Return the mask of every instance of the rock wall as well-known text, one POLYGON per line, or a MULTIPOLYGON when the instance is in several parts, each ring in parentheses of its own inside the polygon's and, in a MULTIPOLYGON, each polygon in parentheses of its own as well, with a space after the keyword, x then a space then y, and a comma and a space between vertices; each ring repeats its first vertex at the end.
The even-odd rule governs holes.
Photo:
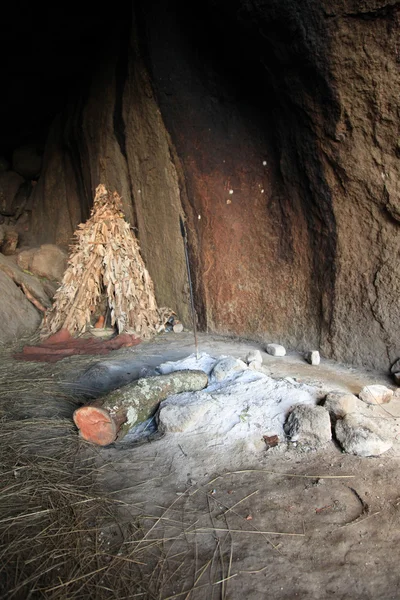
POLYGON ((94 188, 101 181, 121 192, 127 217, 137 230, 146 263, 154 280, 159 303, 171 305, 188 322, 187 294, 182 241, 179 234, 178 217, 183 212, 187 219, 198 315, 202 329, 282 343, 301 350, 319 346, 324 354, 339 360, 385 368, 398 356, 399 290, 399 136, 400 48, 398 44, 399 6, 374 0, 306 0, 300 4, 292 0, 211 0, 188 7, 180 0, 162 4, 153 0, 137 4, 132 26, 109 39, 107 52, 89 79, 89 85, 56 121, 48 140, 42 175, 34 191, 34 233, 43 241, 66 243, 78 221, 87 217, 94 188))

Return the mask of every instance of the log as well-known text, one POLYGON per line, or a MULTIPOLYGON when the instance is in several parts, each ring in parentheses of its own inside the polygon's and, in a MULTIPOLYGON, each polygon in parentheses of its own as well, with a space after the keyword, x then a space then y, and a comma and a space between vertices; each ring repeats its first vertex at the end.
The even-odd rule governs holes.
POLYGON ((208 377, 203 371, 185 370, 158 376, 140 379, 86 405, 75 410, 73 418, 82 438, 97 445, 106 446, 117 440, 121 439, 133 426, 142 422, 154 415, 161 401, 174 394, 191 391, 198 391, 205 388, 208 383, 208 377))

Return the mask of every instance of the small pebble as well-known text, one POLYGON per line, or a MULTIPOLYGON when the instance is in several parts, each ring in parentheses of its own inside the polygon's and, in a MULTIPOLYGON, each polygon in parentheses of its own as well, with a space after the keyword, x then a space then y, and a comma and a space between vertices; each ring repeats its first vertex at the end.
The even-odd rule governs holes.
POLYGON ((266 352, 271 355, 274 356, 282 357, 286 355, 286 351, 285 349, 282 345, 276 344, 268 344, 266 347, 266 352))
POLYGON ((175 333, 182 333, 184 328, 182 323, 175 323, 173 327, 174 334, 175 333))

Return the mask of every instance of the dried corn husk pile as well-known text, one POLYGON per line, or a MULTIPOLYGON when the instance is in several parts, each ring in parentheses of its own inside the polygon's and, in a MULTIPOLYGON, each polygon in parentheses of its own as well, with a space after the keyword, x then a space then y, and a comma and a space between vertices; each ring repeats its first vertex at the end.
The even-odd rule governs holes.
POLYGON ((97 187, 90 219, 79 226, 75 233, 76 241, 72 247, 67 269, 64 275, 61 286, 56 293, 53 308, 48 311, 42 327, 44 335, 54 334, 62 328, 66 329, 73 335, 80 335, 85 331, 90 323, 92 313, 105 293, 111 315, 111 324, 117 326, 119 333, 126 332, 133 333, 143 339, 148 338, 155 334, 173 312, 169 309, 159 309, 156 302, 153 283, 141 257, 138 243, 122 213, 120 196, 115 192, 111 194, 102 184, 97 187))

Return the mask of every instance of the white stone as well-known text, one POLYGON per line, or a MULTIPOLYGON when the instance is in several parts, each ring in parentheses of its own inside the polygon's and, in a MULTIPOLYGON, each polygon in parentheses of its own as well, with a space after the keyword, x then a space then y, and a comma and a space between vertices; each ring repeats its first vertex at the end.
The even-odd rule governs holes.
POLYGON ((249 351, 246 357, 246 361, 248 365, 249 364, 253 362, 257 362, 262 363, 262 356, 260 351, 258 350, 253 350, 249 351))
POLYGON ((340 419, 347 415, 358 411, 361 403, 356 396, 350 393, 338 392, 330 392, 326 397, 324 402, 324 406, 329 412, 333 416, 340 419))
POLYGON ((297 405, 290 413, 286 422, 284 429, 291 442, 298 442, 304 445, 315 447, 323 445, 330 441, 332 436, 331 431, 331 425, 329 413, 324 407, 320 406, 297 405))
POLYGON ((271 355, 281 357, 286 355, 286 351, 284 347, 282 345, 276 344, 271 343, 266 346, 266 352, 271 355))
POLYGON ((226 357, 216 363, 211 373, 211 381, 219 382, 224 380, 230 378, 239 372, 243 371, 247 369, 247 365, 242 360, 231 357, 226 357))
POLYGON ((261 369, 262 365, 262 362, 260 361, 255 361, 257 360, 250 362, 248 366, 249 366, 249 369, 257 371, 257 370, 261 369))
POLYGON ((165 401, 161 403, 158 418, 159 429, 164 432, 171 432, 171 433, 192 431, 203 422, 204 416, 213 406, 212 398, 206 394, 197 394, 196 392, 179 394, 179 403, 165 401))
POLYGON ((176 333, 180 333, 183 332, 183 324, 181 323, 175 323, 173 327, 173 331, 176 333))
POLYGON ((359 398, 363 401, 368 404, 384 404, 390 402, 393 396, 393 391, 383 385, 376 384, 364 387, 359 394, 359 398))
POLYGON ((314 366, 316 366, 320 364, 320 356, 319 351, 315 350, 316 351, 310 351, 305 354, 305 360, 310 364, 314 366))
POLYGON ((335 431, 336 437, 343 449, 348 453, 364 457, 381 455, 392 447, 392 442, 384 437, 374 422, 363 415, 358 413, 352 413, 345 416, 342 420, 338 420, 335 427, 335 431))

